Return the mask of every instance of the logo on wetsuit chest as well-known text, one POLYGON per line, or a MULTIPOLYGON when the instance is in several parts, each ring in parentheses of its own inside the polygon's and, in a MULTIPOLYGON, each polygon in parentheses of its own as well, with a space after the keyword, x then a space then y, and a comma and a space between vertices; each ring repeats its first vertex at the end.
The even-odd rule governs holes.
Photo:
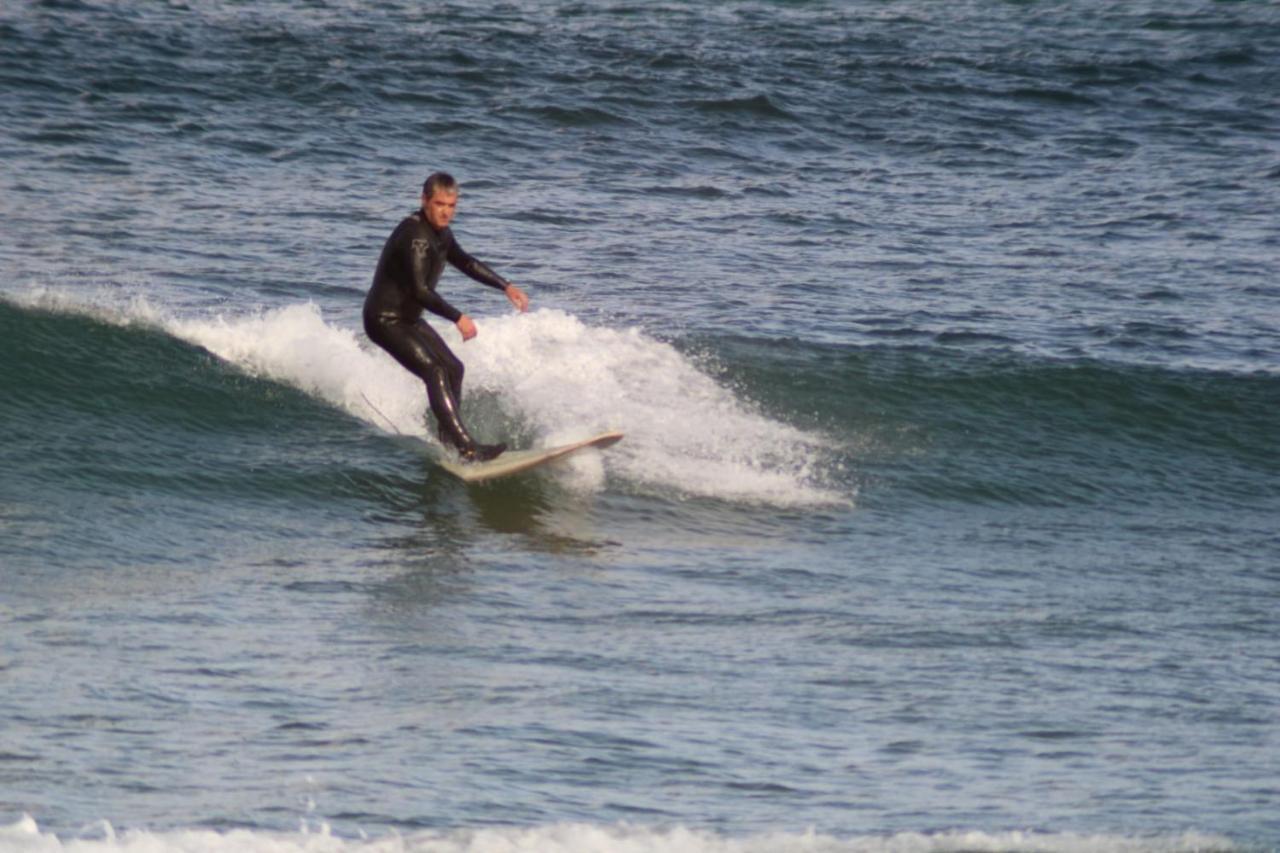
POLYGON ((446 229, 446 233, 437 235, 424 234, 413 239, 411 245, 414 254, 419 257, 424 257, 432 252, 443 255, 448 251, 451 240, 446 229))
POLYGON ((434 289, 437 280, 443 270, 444 260, 442 248, 437 241, 427 237, 420 237, 411 240, 411 250, 414 267, 419 271, 423 282, 429 288, 434 289))

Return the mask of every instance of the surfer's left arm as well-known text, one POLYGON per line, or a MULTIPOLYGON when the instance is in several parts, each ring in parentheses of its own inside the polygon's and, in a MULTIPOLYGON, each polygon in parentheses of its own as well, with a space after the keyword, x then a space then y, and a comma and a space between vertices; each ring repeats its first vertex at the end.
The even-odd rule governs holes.
POLYGON ((462 249, 455 240, 450 245, 447 256, 448 261, 456 268, 474 280, 493 288, 503 291, 512 305, 522 312, 528 310, 529 298, 523 290, 498 274, 486 264, 472 256, 462 249))

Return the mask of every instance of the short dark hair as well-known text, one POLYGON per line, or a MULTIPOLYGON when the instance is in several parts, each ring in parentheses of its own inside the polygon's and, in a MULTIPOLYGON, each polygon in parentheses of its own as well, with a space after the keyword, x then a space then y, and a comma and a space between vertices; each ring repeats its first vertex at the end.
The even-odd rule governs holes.
POLYGON ((422 192, 429 198, 433 197, 437 190, 442 190, 448 193, 455 193, 458 189, 458 183, 452 175, 442 171, 431 174, 424 182, 422 192))

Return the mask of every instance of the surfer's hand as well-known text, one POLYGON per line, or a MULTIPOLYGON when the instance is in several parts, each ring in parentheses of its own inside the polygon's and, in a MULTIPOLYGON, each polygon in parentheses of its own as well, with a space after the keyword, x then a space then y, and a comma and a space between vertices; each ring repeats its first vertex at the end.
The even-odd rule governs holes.
POLYGON ((475 337, 477 333, 477 329, 473 320, 468 315, 462 314, 455 324, 462 336, 463 341, 467 341, 475 337))
POLYGON ((505 290, 505 294, 512 305, 522 312, 526 312, 530 300, 526 293, 520 288, 511 283, 505 290))

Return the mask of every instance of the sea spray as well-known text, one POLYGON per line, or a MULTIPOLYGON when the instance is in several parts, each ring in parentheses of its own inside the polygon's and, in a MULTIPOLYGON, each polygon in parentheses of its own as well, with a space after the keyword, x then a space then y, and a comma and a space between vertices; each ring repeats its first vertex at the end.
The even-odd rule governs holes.
POLYGON ((468 361, 494 390, 509 398, 523 420, 537 425, 538 435, 548 443, 567 440, 582 432, 619 428, 628 439, 611 453, 629 480, 658 488, 674 488, 692 495, 790 505, 841 502, 844 496, 820 483, 814 464, 828 446, 824 438, 761 415, 672 346, 633 328, 591 327, 564 311, 544 310, 529 315, 499 317, 485 323, 489 336, 468 361))
MULTIPOLYGON (((481 335, 464 345, 456 331, 446 326, 440 331, 467 363, 464 401, 480 393, 501 408, 505 419, 537 445, 560 443, 612 428, 624 431, 628 439, 610 452, 610 461, 625 479, 650 488, 673 489, 691 495, 789 505, 839 502, 841 494, 814 482, 813 458, 823 447, 823 439, 756 413, 675 349, 634 329, 593 328, 563 311, 545 309, 522 315, 480 319, 481 335)), ((173 332, 247 371, 293 385, 342 408, 378 428, 426 438, 425 395, 419 383, 391 359, 347 330, 326 322, 315 305, 302 304, 244 317, 172 321, 173 332)), ((600 483, 598 457, 589 453, 577 462, 577 483, 600 483)))

